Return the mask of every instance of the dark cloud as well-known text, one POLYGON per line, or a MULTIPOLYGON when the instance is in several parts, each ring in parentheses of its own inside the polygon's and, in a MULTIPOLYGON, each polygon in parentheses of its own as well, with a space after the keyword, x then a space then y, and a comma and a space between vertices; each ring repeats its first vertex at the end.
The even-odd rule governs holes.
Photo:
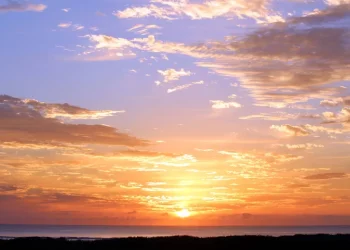
POLYGON ((341 97, 337 98, 328 100, 322 100, 320 103, 321 106, 326 107, 330 107, 345 106, 350 105, 350 97, 341 97))
POLYGON ((295 183, 290 185, 289 185, 286 187, 293 189, 305 188, 309 188, 311 186, 308 184, 299 183, 295 183))
POLYGON ((307 176, 306 175, 305 179, 312 180, 320 180, 331 179, 342 178, 346 178, 349 176, 345 173, 326 173, 322 174, 318 174, 307 176))
POLYGON ((71 105, 66 103, 62 104, 58 103, 46 103, 31 99, 24 99, 24 100, 6 95, 0 95, 0 103, 11 105, 16 105, 18 109, 21 107, 23 111, 27 108, 36 111, 46 118, 57 118, 80 119, 98 119, 106 117, 111 116, 117 113, 122 113, 126 111, 99 110, 90 110, 76 106, 71 105))
POLYGON ((126 214, 132 215, 137 214, 137 211, 133 210, 135 211, 131 211, 126 214))
POLYGON ((243 213, 242 216, 243 219, 249 219, 253 217, 253 215, 249 213, 243 213))
POLYGON ((348 3, 344 3, 342 4, 329 6, 326 8, 322 10, 316 10, 305 15, 300 17, 295 17, 288 20, 288 23, 293 24, 301 24, 299 23, 308 24, 319 24, 329 22, 338 21, 338 20, 350 17, 350 4, 348 3))
POLYGON ((14 0, 7 0, 5 4, 0 5, 0 13, 3 12, 21 12, 30 11, 37 12, 41 12, 47 8, 47 6, 42 4, 32 4, 25 2, 22 3, 18 1, 14 0))
POLYGON ((66 203, 83 202, 87 202, 92 200, 96 200, 96 198, 92 197, 85 196, 72 194, 59 193, 55 193, 51 195, 50 194, 49 202, 66 203))
POLYGON ((252 95, 260 105, 278 107, 285 107, 292 103, 304 102, 310 99, 326 99, 343 92, 346 88, 328 86, 328 85, 350 79, 350 74, 348 69, 350 65, 350 54, 349 29, 340 27, 335 28, 321 27, 301 28, 287 26, 282 28, 270 27, 261 29, 240 38, 234 37, 228 42, 216 43, 209 49, 215 52, 214 62, 199 62, 198 65, 211 68, 218 73, 239 78, 242 86, 250 90, 252 95))
MULTIPOLYGON (((114 145, 137 146, 143 146, 148 144, 147 141, 119 132, 115 128, 103 125, 70 124, 64 123, 57 119, 44 117, 39 111, 34 109, 21 100, 16 98, 5 96, 0 96, 0 142, 13 142, 27 144, 55 144, 59 143, 76 144, 95 144, 114 145)), ((81 110, 69 105, 62 105, 69 110, 81 110)))
POLYGON ((31 188, 27 190, 26 193, 28 195, 41 195, 43 193, 43 189, 41 188, 31 188))
POLYGON ((18 189, 16 186, 10 185, 1 185, 0 183, 0 192, 4 192, 15 191, 18 189))

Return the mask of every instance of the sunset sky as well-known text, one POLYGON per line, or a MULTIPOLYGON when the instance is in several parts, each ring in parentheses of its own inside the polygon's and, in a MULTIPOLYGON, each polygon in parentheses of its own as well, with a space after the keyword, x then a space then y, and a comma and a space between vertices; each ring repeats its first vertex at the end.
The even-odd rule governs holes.
POLYGON ((134 225, 321 225, 350 224, 350 0, 94 0, 89 1, 53 0, 0 0, 0 223, 31 224, 134 225))

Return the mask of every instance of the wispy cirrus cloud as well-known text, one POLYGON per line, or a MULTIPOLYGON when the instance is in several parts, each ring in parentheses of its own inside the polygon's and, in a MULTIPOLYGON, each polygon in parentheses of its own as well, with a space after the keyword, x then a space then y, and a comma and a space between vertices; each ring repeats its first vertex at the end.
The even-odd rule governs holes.
POLYGON ((317 148, 324 148, 324 145, 320 144, 306 143, 302 144, 279 144, 275 146, 284 147, 290 150, 309 150, 317 148))
POLYGON ((169 0, 152 0, 150 5, 139 6, 127 8, 127 9, 115 12, 115 16, 119 18, 137 18, 152 17, 171 20, 183 17, 187 17, 193 20, 204 19, 211 19, 219 17, 231 17, 246 18, 246 17, 254 19, 259 22, 270 22, 283 21, 282 17, 268 8, 270 1, 268 0, 253 0, 248 2, 243 0, 232 1, 230 0, 217 0, 205 1, 201 3, 192 3, 187 0, 167 1, 169 0))
POLYGON ((126 31, 131 32, 133 32, 137 34, 144 35, 148 35, 150 34, 152 30, 159 30, 163 28, 159 26, 154 24, 146 25, 141 24, 137 24, 135 25, 126 31))
POLYGON ((193 83, 177 86, 175 87, 167 90, 167 93, 172 93, 174 92, 183 90, 191 87, 192 86, 196 85, 200 85, 204 84, 204 81, 200 81, 196 82, 191 82, 193 83))
POLYGON ((255 115, 252 115, 241 117, 238 119, 245 120, 249 120, 254 119, 258 120, 277 121, 289 120, 302 119, 317 119, 321 118, 321 116, 317 114, 292 114, 284 112, 275 112, 273 113, 263 113, 255 115))

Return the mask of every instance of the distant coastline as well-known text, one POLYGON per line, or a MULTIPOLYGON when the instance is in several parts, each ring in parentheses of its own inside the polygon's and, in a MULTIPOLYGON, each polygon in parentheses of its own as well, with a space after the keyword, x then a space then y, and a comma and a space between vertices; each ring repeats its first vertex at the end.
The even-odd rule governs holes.
POLYGON ((116 238, 139 237, 166 237, 178 235, 186 235, 196 237, 209 237, 234 236, 252 236, 256 235, 267 236, 291 236, 299 234, 302 235, 314 235, 321 234, 325 235, 350 234, 350 226, 218 226, 208 226, 204 227, 200 226, 117 226, 81 226, 77 225, 73 226, 55 225, 0 225, 0 235, 4 238, 42 237, 54 238, 81 239, 103 239, 116 238))
POLYGON ((219 226, 208 227, 194 226, 82 226, 44 225, 0 225, 0 236, 7 237, 41 237, 58 238, 62 237, 67 238, 94 238, 92 239, 102 238, 106 239, 111 238, 144 237, 166 237, 178 235, 186 235, 196 237, 202 237, 239 236, 249 235, 276 236, 290 236, 298 234, 308 235, 325 234, 333 235, 338 234, 350 234, 350 226, 219 226))
POLYGON ((278 249, 292 249, 292 247, 303 247, 301 248, 311 247, 311 249, 327 249, 325 248, 340 249, 350 245, 350 234, 344 235, 328 235, 322 234, 320 235, 306 235, 284 236, 273 237, 271 236, 238 236, 216 237, 208 237, 204 238, 185 236, 159 237, 148 238, 144 237, 115 238, 111 239, 98 239, 62 238, 57 239, 49 238, 42 238, 38 237, 26 238, 4 239, 0 240, 0 249, 12 250, 13 249, 60 249, 64 250, 77 249, 116 249, 120 250, 125 249, 143 249, 147 250, 164 249, 171 250, 202 249, 261 249, 267 247, 272 247, 278 249))

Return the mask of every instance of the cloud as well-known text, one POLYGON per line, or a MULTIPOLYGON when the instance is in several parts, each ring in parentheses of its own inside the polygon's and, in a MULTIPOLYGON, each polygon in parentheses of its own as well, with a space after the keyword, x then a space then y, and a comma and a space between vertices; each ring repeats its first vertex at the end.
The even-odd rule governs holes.
POLYGON ((145 26, 142 24, 137 24, 135 25, 126 31, 130 32, 143 27, 145 26))
POLYGON ((174 88, 169 89, 168 88, 167 93, 171 93, 182 90, 186 89, 192 86, 192 84, 186 84, 184 85, 178 86, 174 88))
POLYGON ((350 129, 350 107, 344 107, 338 114, 331 112, 325 112, 324 111, 323 116, 325 120, 325 123, 340 123, 344 125, 345 127, 349 127, 350 129))
MULTIPOLYGON (((21 102, 31 108, 39 112, 46 118, 57 118, 80 119, 100 119, 112 116, 118 113, 125 113, 124 109, 123 111, 102 110, 96 111, 70 105, 66 103, 64 104, 55 104, 40 102, 36 100, 30 99, 23 100, 18 100, 19 104, 21 102)), ((0 101, 6 102, 6 96, 0 96, 0 101)))
POLYGON ((341 97, 337 98, 336 98, 328 100, 322 100, 320 103, 321 106, 328 107, 335 107, 345 105, 350 105, 350 97, 345 97, 339 98, 341 97))
MULTIPOLYGON (((146 38, 135 38, 130 40, 123 38, 118 38, 110 36, 104 35, 86 35, 85 37, 89 39, 94 45, 94 50, 85 51, 85 53, 93 53, 119 52, 128 51, 130 54, 136 50, 152 52, 157 53, 161 53, 182 54, 190 56, 197 58, 210 58, 215 57, 218 55, 209 52, 207 46, 199 45, 189 46, 182 43, 166 42, 160 40, 156 40, 155 35, 150 35, 146 38)), ((144 61, 144 58, 141 59, 144 61)))
POLYGON ((64 29, 72 27, 73 32, 74 31, 78 31, 84 29, 85 27, 79 24, 74 24, 74 25, 70 22, 66 22, 58 24, 59 29, 60 28, 64 28, 64 29))
POLYGON ((159 26, 154 24, 146 25, 140 24, 136 24, 138 25, 135 25, 126 31, 131 32, 131 31, 137 34, 145 35, 149 35, 151 30, 158 30, 163 28, 159 26))
POLYGON ((243 213, 242 216, 243 219, 248 220, 246 219, 250 219, 254 216, 252 214, 248 213, 243 213))
POLYGON ((47 7, 47 6, 43 4, 39 4, 21 3, 20 2, 13 0, 7 0, 5 4, 1 5, 0 6, 0 12, 24 12, 29 11, 36 12, 40 12, 44 11, 47 7))
POLYGON ((234 1, 228 0, 215 0, 205 1, 202 3, 191 3, 187 0, 170 1, 166 0, 152 0, 152 4, 139 7, 131 7, 121 11, 118 11, 114 14, 119 18, 137 18, 152 17, 171 20, 180 18, 181 17, 187 17, 193 20, 206 19, 211 19, 219 17, 233 17, 244 18, 246 17, 254 19, 258 22, 270 22, 283 21, 283 18, 279 15, 268 10, 269 0, 250 0, 252 1, 238 0, 234 1))
POLYGON ((214 109, 220 109, 237 108, 241 108, 242 106, 242 105, 236 102, 227 102, 220 100, 212 100, 210 101, 212 105, 213 110, 214 109))
POLYGON ((68 28, 73 24, 70 22, 68 23, 62 23, 58 24, 58 27, 63 28, 68 28))
MULTIPOLYGON (((117 131, 115 128, 104 125, 68 124, 52 117, 68 116, 70 118, 76 118, 80 117, 85 118, 96 118, 101 114, 98 112, 90 111, 66 104, 47 104, 32 100, 24 100, 5 95, 0 97, 0 142, 6 142, 28 144, 67 144, 95 144, 114 145, 137 146, 148 145, 147 141, 117 131)), ((103 111, 102 116, 109 116, 111 113, 103 111)))
POLYGON ((73 30, 76 31, 84 29, 85 27, 79 24, 75 24, 74 26, 73 24, 73 30))
POLYGON ((220 74, 239 78, 242 86, 250 90, 251 94, 261 106, 286 107, 291 104, 304 102, 310 99, 326 99, 342 92, 346 89, 342 87, 330 87, 326 85, 342 81, 350 80, 350 74, 348 70, 350 63, 349 56, 350 52, 348 40, 349 32, 347 28, 333 28, 323 27, 299 29, 295 27, 289 27, 277 28, 272 27, 261 29, 242 37, 233 37, 226 42, 215 44, 208 48, 215 53, 214 62, 200 62, 196 65, 210 68, 220 74))
POLYGON ((169 153, 157 152, 152 151, 130 150, 125 150, 127 151, 122 151, 102 153, 90 152, 84 152, 76 153, 74 154, 83 157, 89 157, 98 159, 109 160, 123 160, 140 163, 141 165, 149 164, 157 167, 153 168, 142 168, 138 167, 134 170, 141 171, 166 171, 158 168, 158 166, 175 167, 187 167, 193 163, 197 162, 197 160, 194 156, 186 154, 182 155, 169 153))
MULTIPOLYGON (((303 156, 300 156, 292 154, 280 154, 268 152, 269 153, 257 152, 239 152, 221 151, 217 152, 222 155, 230 156, 232 159, 226 162, 233 164, 231 165, 237 167, 241 167, 243 172, 236 171, 231 173, 245 176, 244 169, 247 168, 254 168, 255 172, 254 175, 259 174, 258 169, 270 168, 273 164, 280 164, 284 163, 303 159, 303 156)), ((252 173, 248 173, 250 174, 245 177, 251 177, 252 173)), ((261 175, 265 173, 260 173, 261 175)))
POLYGON ((113 14, 119 18, 135 18, 152 17, 171 20, 175 18, 170 16, 172 16, 176 15, 176 13, 166 9, 165 9, 152 4, 147 6, 141 7, 134 7, 128 8, 122 11, 117 11, 117 12, 113 14))
POLYGON ((318 126, 307 124, 302 127, 310 131, 318 133, 316 132, 319 132, 329 134, 342 134, 348 132, 347 130, 334 128, 326 127, 322 126, 318 126))
MULTIPOLYGON (((257 105, 277 108, 292 107, 310 107, 305 102, 311 99, 320 99, 327 100, 333 98, 345 91, 345 87, 329 86, 338 82, 350 80, 350 74, 348 69, 350 65, 350 45, 348 37, 350 33, 348 27, 313 27, 300 28, 290 23, 286 25, 272 25, 264 27, 243 35, 230 37, 221 42, 209 42, 193 45, 156 40, 153 35, 146 38, 139 38, 128 40, 121 38, 115 38, 101 35, 97 36, 89 36, 96 49, 118 50, 118 44, 124 41, 122 48, 132 51, 136 50, 161 53, 181 54, 200 59, 196 64, 202 67, 206 67, 219 74, 238 78, 241 86, 249 90, 257 105)), ((241 4, 250 4, 252 1, 245 1, 241 4)), ((188 1, 180 4, 188 5, 188 1)), ((170 6, 168 1, 164 6, 170 6)))
POLYGON ((189 71, 185 71, 182 67, 182 69, 178 71, 174 69, 169 69, 162 71, 163 70, 158 70, 158 73, 161 74, 164 78, 164 82, 166 83, 170 81, 175 81, 180 79, 181 77, 193 75, 191 74, 193 73, 189 71))
POLYGON ((323 174, 319 174, 307 176, 306 175, 305 179, 312 180, 318 180, 335 179, 342 178, 346 178, 349 176, 345 173, 325 173, 323 174))
POLYGON ((0 184, 0 192, 7 192, 16 191, 18 188, 16 186, 12 185, 8 185, 0 184))
POLYGON ((68 8, 63 8, 62 11, 67 13, 68 12, 72 9, 68 8))
POLYGON ((277 145, 280 146, 288 148, 286 149, 295 150, 310 150, 316 148, 324 148, 324 145, 318 144, 307 143, 303 144, 295 144, 277 145))
POLYGON ((263 113, 255 115, 251 115, 238 118, 242 120, 258 119, 272 121, 292 120, 298 119, 301 118, 316 119, 320 118, 320 115, 310 114, 291 114, 283 112, 277 112, 273 113, 263 113))
POLYGON ((302 127, 298 126, 294 126, 287 124, 285 125, 272 125, 270 128, 286 134, 290 136, 306 136, 310 134, 307 130, 302 127))
POLYGON ((110 36, 104 35, 97 35, 91 34, 93 35, 88 35, 84 36, 92 42, 96 43, 95 48, 90 48, 78 54, 77 60, 94 61, 101 61, 118 60, 135 57, 135 55, 131 49, 138 47, 134 42, 123 38, 115 38, 110 36))
POLYGON ((199 82, 194 82, 190 84, 181 85, 174 88, 169 89, 168 88, 167 93, 171 93, 182 90, 186 89, 194 85, 200 85, 204 84, 204 81, 197 81, 199 82))
POLYGON ((350 17, 350 2, 346 0, 342 0, 344 1, 327 1, 328 5, 325 9, 322 10, 316 9, 313 11, 304 14, 303 16, 290 18, 287 22, 293 24, 297 24, 301 23, 306 24, 318 24, 335 21, 349 17, 350 17))

